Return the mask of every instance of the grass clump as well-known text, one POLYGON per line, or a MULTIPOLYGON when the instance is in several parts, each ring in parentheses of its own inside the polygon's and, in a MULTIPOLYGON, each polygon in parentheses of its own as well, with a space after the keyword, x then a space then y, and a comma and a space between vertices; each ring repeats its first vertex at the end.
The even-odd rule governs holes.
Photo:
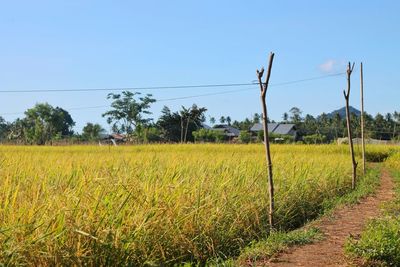
POLYGON ((289 232, 273 232, 264 240, 257 242, 252 243, 249 247, 245 248, 239 257, 238 256, 237 263, 240 265, 250 265, 253 263, 267 260, 277 253, 286 249, 291 246, 298 245, 303 245, 318 240, 322 238, 322 234, 320 233, 319 229, 312 227, 308 229, 302 229, 296 230, 289 232))
POLYGON ((346 242, 345 249, 348 253, 364 259, 368 263, 380 264, 390 266, 399 266, 400 262, 400 218, 389 217, 372 220, 363 232, 360 237, 352 237, 346 242))

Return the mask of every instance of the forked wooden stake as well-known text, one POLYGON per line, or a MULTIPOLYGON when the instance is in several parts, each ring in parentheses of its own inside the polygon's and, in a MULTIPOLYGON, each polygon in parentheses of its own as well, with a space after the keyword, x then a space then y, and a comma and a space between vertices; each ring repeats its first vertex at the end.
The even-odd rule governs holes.
POLYGON ((274 228, 274 190, 273 175, 272 162, 270 152, 269 138, 268 131, 268 119, 266 101, 266 94, 271 73, 272 65, 273 63, 274 53, 270 52, 269 63, 265 83, 262 83, 262 78, 264 73, 264 69, 257 70, 257 76, 260 87, 262 108, 263 112, 263 122, 264 138, 264 142, 266 153, 266 158, 268 169, 269 195, 269 200, 270 204, 269 211, 269 223, 272 231, 274 228))
POLYGON ((345 90, 343 90, 343 92, 346 102, 346 115, 347 127, 349 144, 352 161, 352 189, 355 189, 356 184, 357 170, 357 163, 355 159, 354 152, 352 136, 351 125, 349 107, 350 86, 350 80, 351 74, 354 68, 354 62, 352 66, 351 65, 349 61, 347 71, 347 94, 345 90))

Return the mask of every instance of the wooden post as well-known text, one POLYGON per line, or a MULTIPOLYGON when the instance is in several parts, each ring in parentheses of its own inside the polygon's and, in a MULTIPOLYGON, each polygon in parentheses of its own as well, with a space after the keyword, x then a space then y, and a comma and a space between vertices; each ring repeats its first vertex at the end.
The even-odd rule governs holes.
POLYGON ((363 174, 364 176, 366 172, 365 159, 365 145, 364 126, 364 104, 363 85, 363 64, 361 61, 360 66, 360 87, 361 93, 360 91, 361 99, 361 130, 362 148, 362 164, 363 174))
POLYGON ((345 90, 343 92, 346 102, 346 115, 347 127, 349 144, 352 161, 352 189, 355 189, 356 183, 356 175, 357 177, 356 171, 357 167, 357 163, 355 160, 353 144, 351 126, 350 116, 349 107, 350 86, 350 80, 351 74, 354 68, 354 62, 352 66, 351 65, 349 61, 348 65, 347 74, 347 94, 345 90))
POLYGON ((269 62, 266 79, 264 85, 262 82, 262 77, 264 73, 264 69, 262 67, 261 71, 257 70, 257 76, 260 87, 263 117, 264 142, 266 153, 266 158, 268 169, 269 195, 269 222, 271 230, 275 229, 274 228, 274 190, 273 175, 272 162, 270 152, 270 148, 268 130, 268 119, 266 101, 266 94, 271 73, 272 65, 273 63, 274 53, 270 53, 269 62))

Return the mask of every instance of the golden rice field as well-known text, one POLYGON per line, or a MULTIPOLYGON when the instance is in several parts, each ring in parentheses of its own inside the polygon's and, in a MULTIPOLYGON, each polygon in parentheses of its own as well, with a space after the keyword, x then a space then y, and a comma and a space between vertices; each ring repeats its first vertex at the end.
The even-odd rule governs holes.
MULTIPOLYGON (((210 258, 237 255, 240 249, 250 242, 268 236, 268 189, 263 145, 227 145, 203 144, 199 145, 150 145, 123 147, 74 146, 70 147, 34 147, 0 146, 0 263, 7 265, 42 265, 151 265, 190 262, 204 262, 210 258)), ((294 145, 277 145, 272 147, 276 190, 276 220, 279 228, 290 229, 299 226, 320 213, 325 201, 349 191, 351 183, 350 173, 351 169, 347 146, 327 145, 316 146, 294 145)))

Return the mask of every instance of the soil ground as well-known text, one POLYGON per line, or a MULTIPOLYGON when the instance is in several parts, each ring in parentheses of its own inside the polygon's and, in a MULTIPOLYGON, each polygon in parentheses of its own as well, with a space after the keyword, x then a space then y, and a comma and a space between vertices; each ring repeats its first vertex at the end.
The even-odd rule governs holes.
POLYGON ((359 204, 341 207, 334 211, 332 215, 326 216, 315 222, 313 226, 319 228, 324 235, 324 239, 320 241, 302 246, 290 248, 289 250, 281 253, 267 262, 257 262, 256 266, 352 266, 361 264, 359 263, 350 263, 345 259, 343 247, 347 237, 351 235, 355 236, 359 235, 368 219, 380 216, 380 205, 384 202, 391 200, 394 196, 394 185, 393 180, 387 170, 382 169, 381 182, 375 194, 362 199, 359 204))

